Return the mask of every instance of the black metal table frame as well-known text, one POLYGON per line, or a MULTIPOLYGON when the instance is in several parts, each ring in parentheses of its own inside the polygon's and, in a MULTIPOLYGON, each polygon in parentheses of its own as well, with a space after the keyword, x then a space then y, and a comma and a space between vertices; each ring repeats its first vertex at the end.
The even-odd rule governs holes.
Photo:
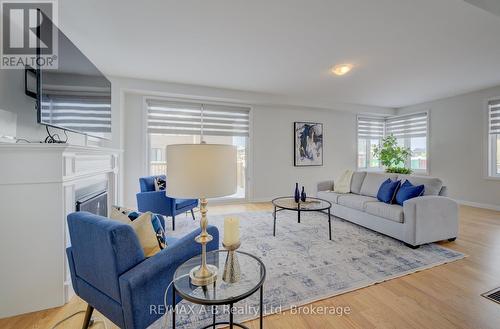
POLYGON ((297 211, 297 217, 298 223, 301 223, 301 212, 309 212, 313 211, 322 212, 326 210, 328 214, 329 234, 329 240, 332 240, 331 221, 331 210, 332 204, 328 201, 323 199, 308 197, 308 199, 319 200, 326 203, 330 206, 314 209, 305 209, 307 208, 301 209, 300 206, 300 201, 297 208, 289 208, 280 206, 275 203, 276 200, 289 198, 293 199, 293 197, 278 197, 280 198, 272 199, 272 203, 274 207, 273 216, 274 221, 273 226, 273 236, 276 236, 276 224, 277 212, 284 210, 297 211))
MULTIPOLYGON (((259 321, 260 329, 263 329, 263 285, 266 275, 266 269, 262 261, 253 255, 242 251, 237 251, 237 253, 245 254, 257 260, 261 263, 262 269, 264 273, 260 282, 255 287, 244 294, 233 298, 215 301, 211 301, 196 299, 189 295, 185 294, 180 290, 176 290, 175 283, 172 286, 172 301, 175 302, 177 293, 184 299, 196 304, 207 306, 212 306, 213 319, 212 324, 201 328, 200 329, 216 328, 216 326, 223 325, 229 325, 229 328, 231 329, 235 326, 245 329, 250 329, 243 324, 234 322, 233 305, 235 303, 245 299, 252 295, 258 290, 260 290, 260 308, 259 321), (220 306, 223 305, 229 305, 229 321, 216 321, 216 317, 215 306, 220 306)), ((173 329, 177 328, 176 327, 175 317, 176 315, 175 307, 172 307, 172 317, 173 329)), ((217 252, 223 252, 226 250, 217 250, 217 252)), ((214 289, 216 284, 214 281, 214 289)))

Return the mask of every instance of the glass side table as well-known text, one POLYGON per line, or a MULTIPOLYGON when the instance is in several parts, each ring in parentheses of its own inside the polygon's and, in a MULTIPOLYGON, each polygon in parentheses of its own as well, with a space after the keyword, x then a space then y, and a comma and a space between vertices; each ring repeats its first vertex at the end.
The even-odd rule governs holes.
MULTIPOLYGON (((263 285, 266 275, 266 270, 265 266, 261 260, 255 256, 245 252, 240 251, 236 251, 241 271, 241 277, 239 281, 235 283, 227 283, 222 280, 223 271, 228 250, 215 250, 207 253, 207 263, 218 267, 217 280, 212 284, 205 286, 197 286, 190 284, 189 273, 192 268, 199 265, 201 261, 201 256, 195 256, 178 267, 174 275, 173 284, 173 300, 175 300, 177 295, 190 302, 202 305, 208 305, 214 307, 220 305, 229 305, 229 321, 216 321, 216 312, 212 308, 213 316, 213 320, 212 324, 202 328, 215 328, 219 325, 228 325, 231 329, 235 326, 248 329, 248 327, 240 323, 234 322, 233 309, 233 304, 252 295, 258 290, 260 290, 260 328, 263 328, 263 285)), ((174 307, 172 313, 173 328, 175 328, 175 317, 176 313, 174 307)))

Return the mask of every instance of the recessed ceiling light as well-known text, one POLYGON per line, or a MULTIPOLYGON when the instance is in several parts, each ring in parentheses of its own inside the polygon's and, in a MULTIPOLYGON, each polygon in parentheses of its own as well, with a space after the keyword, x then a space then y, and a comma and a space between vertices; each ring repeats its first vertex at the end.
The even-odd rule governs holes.
POLYGON ((339 65, 335 65, 331 70, 335 75, 341 76, 346 74, 352 70, 353 66, 352 64, 337 64, 339 65))

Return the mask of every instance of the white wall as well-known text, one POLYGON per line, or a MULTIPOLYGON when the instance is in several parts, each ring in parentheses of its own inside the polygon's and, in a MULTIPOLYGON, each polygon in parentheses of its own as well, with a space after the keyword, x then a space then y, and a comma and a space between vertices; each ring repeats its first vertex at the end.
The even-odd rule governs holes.
POLYGON ((269 106, 259 107, 253 109, 253 185, 254 199, 260 201, 268 201, 278 196, 292 195, 297 181, 300 186, 305 186, 305 191, 313 196, 316 190, 316 185, 318 181, 336 178, 344 169, 354 169, 356 165, 356 114, 349 112, 330 110, 319 110, 304 108, 295 108, 289 109, 269 106), (294 167, 294 146, 293 125, 295 121, 323 122, 324 150, 323 166, 317 167, 294 167))
POLYGON ((424 110, 430 110, 430 175, 442 178, 444 182, 449 188, 449 195, 453 198, 483 205, 500 208, 500 180, 488 179, 486 166, 487 146, 486 140, 487 128, 487 100, 496 97, 500 97, 500 87, 493 88, 399 109, 398 114, 424 110))
POLYGON ((123 138, 124 160, 123 167, 124 205, 128 207, 136 207, 135 193, 139 191, 138 178, 147 174, 147 166, 143 159, 145 155, 143 129, 143 96, 150 95, 235 102, 252 106, 252 124, 251 149, 249 169, 249 199, 259 201, 270 200, 275 197, 292 193, 296 182, 305 186, 306 192, 314 194, 317 181, 335 178, 344 169, 356 167, 356 112, 373 112, 385 114, 395 114, 394 110, 388 109, 339 104, 338 110, 313 108, 304 106, 278 104, 285 99, 270 95, 198 86, 193 86, 132 79, 116 78, 112 81, 118 86, 123 94, 121 106, 123 119, 123 138), (293 121, 312 121, 324 123, 324 165, 320 167, 293 167, 293 125, 293 121))

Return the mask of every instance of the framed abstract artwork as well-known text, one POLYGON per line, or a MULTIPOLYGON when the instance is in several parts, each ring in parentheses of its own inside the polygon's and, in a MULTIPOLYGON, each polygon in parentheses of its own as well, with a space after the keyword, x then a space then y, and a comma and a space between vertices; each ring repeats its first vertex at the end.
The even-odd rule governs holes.
POLYGON ((294 122, 294 166, 323 166, 323 123, 299 122, 294 122))

